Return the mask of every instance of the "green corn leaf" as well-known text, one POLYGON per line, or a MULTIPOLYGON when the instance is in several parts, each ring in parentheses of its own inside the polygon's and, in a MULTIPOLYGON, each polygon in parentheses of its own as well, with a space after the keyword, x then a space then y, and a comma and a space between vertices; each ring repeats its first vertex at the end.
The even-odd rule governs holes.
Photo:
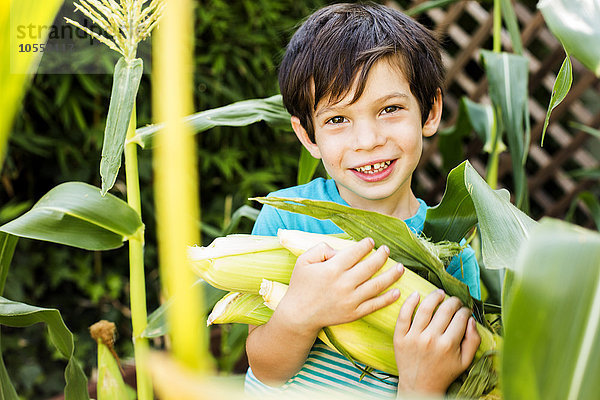
POLYGON ((43 52, 19 52, 19 45, 38 45, 46 42, 49 30, 45 30, 41 36, 35 39, 28 37, 21 40, 17 34, 18 26, 50 26, 64 0, 48 0, 41 2, 37 0, 3 0, 0 4, 0 88, 2 88, 2 96, 0 96, 0 124, 0 167, 3 163, 7 141, 14 117, 21 105, 21 101, 27 85, 34 75, 43 52))
POLYGON ((600 168, 590 168, 586 169, 578 169, 571 172, 570 173, 571 176, 575 178, 583 178, 596 179, 600 179, 600 168))
POLYGON ((530 238, 519 252, 518 264, 510 296, 504 308, 505 336, 502 364, 502 384, 505 398, 536 400, 555 398, 560 399, 596 399, 600 390, 600 281, 600 234, 558 220, 544 219, 532 230, 530 238))
MULTIPOLYGON (((506 53, 498 53, 482 50, 481 53, 489 83, 489 90, 491 99, 507 136, 512 161, 513 175, 515 186, 515 202, 519 208, 525 205, 527 197, 527 181, 524 167, 530 145, 530 130, 528 114, 528 61, 525 57, 506 53)), ((502 135, 498 134, 496 140, 501 140, 502 135)))
POLYGON ((232 215, 230 223, 225 227, 221 236, 225 236, 231 233, 236 229, 240 222, 242 218, 247 218, 255 222, 259 214, 259 210, 256 209, 247 205, 243 205, 235 211, 232 215))
POLYGON ((55 309, 42 308, 12 301, 0 296, 0 324, 13 327, 26 327, 38 323, 46 323, 50 341, 68 362, 65 371, 65 377, 66 385, 64 391, 66 400, 70 400, 89 399, 86 376, 74 356, 74 342, 72 334, 65 325, 59 311, 55 309))
POLYGON ((430 0, 422 3, 413 7, 406 11, 406 15, 414 17, 427 11, 434 8, 443 7, 461 0, 430 0))
POLYGON ((0 232, 0 295, 2 295, 4 287, 14 252, 18 239, 18 237, 9 234, 4 232, 0 232))
POLYGON ((569 55, 567 54, 554 83, 552 93, 543 128, 541 142, 541 146, 543 146, 545 135, 549 122, 550 116, 554 108, 562 102, 568 93, 571 87, 573 78, 572 73, 572 66, 569 55))
MULTIPOLYGON (((13 385, 5 365, 3 359, 1 351, 0 353, 0 400, 19 400, 18 395, 13 385)), ((1 339, 0 344, 1 346, 1 339)))
POLYGON ((550 30, 560 41, 568 53, 576 58, 587 68, 594 72, 596 76, 600 76, 600 34, 600 5, 597 0, 579 0, 575 2, 571 0, 540 0, 537 6, 550 30))
MULTIPOLYGON (((254 99, 237 102, 221 107, 200 112, 189 116, 185 118, 185 123, 192 129, 194 133, 200 133, 217 126, 246 126, 260 121, 264 121, 269 124, 278 127, 291 128, 290 123, 290 116, 284 107, 282 103, 281 95, 276 95, 271 97, 262 99, 254 99)), ((152 138, 163 128, 164 124, 155 124, 137 129, 134 137, 127 141, 136 143, 143 148, 150 147, 152 142, 152 138)))
POLYGON ((102 151, 102 157, 100 165, 100 174, 102 178, 102 195, 105 195, 109 189, 113 186, 120 168, 127 131, 132 113, 143 71, 143 63, 141 59, 136 59, 129 63, 122 57, 116 63, 113 79, 113 84, 106 125, 104 135, 104 139, 102 151))
POLYGON ((534 221, 511 203, 509 193, 505 190, 493 190, 466 160, 448 174, 446 189, 441 202, 437 206, 430 208, 427 212, 423 233, 434 241, 448 240, 453 241, 460 241, 474 225, 478 223, 482 242, 482 257, 486 268, 513 268, 516 263, 516 254, 521 243, 527 238, 529 230, 535 225, 534 221))
POLYGON ((593 136, 597 138, 600 138, 600 130, 596 129, 574 121, 572 121, 568 123, 570 126, 580 130, 593 136))
POLYGON ((523 47, 519 28, 517 19, 511 0, 501 0, 501 6, 502 16, 506 27, 509 33, 511 40, 513 49, 516 54, 521 55, 523 54, 523 47))
POLYGON ((597 196, 593 193, 588 191, 584 191, 579 193, 572 201, 569 209, 565 217, 565 221, 572 221, 575 210, 579 201, 581 201, 587 206, 590 211, 595 224, 598 230, 600 230, 600 201, 597 196))
POLYGON ((311 181, 313 177, 320 162, 320 160, 314 158, 302 145, 300 158, 298 168, 297 181, 297 185, 305 184, 311 181))
POLYGON ((303 199, 278 198, 274 197, 262 197, 253 199, 260 202, 286 211, 304 214, 323 220, 329 219, 355 240, 360 240, 366 237, 372 237, 377 247, 386 244, 390 249, 390 257, 395 260, 416 271, 427 272, 428 279, 435 285, 442 288, 449 294, 459 297, 465 306, 472 307, 473 303, 467 286, 451 275, 446 271, 442 262, 438 257, 423 240, 418 238, 402 220, 379 213, 357 209, 331 202, 303 199))
POLYGON ((90 250, 106 250, 120 247, 126 239, 140 234, 143 230, 143 225, 139 215, 125 202, 110 194, 102 196, 98 188, 81 182, 67 182, 53 188, 26 213, 20 217, 0 227, 0 231, 21 237, 48 241, 77 247, 90 250))
MULTIPOLYGON (((462 140, 469 135, 473 129, 485 144, 484 151, 490 153, 492 148, 492 133, 494 122, 494 115, 493 108, 489 105, 480 104, 472 101, 465 96, 461 100, 456 124, 451 128, 439 132, 439 143, 438 148, 442 156, 443 162, 443 169, 447 173, 453 168, 460 164, 464 159, 464 153, 462 147, 462 140)), ((501 141, 499 151, 504 151, 506 147, 501 141)))

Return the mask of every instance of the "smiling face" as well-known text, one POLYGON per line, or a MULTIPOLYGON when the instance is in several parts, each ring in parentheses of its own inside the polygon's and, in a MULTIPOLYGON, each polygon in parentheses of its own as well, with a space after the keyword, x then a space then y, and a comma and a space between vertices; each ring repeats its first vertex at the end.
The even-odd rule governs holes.
POLYGON ((313 157, 321 159, 327 172, 335 181, 342 198, 352 207, 376 211, 402 218, 413 216, 419 206, 410 188, 412 175, 418 164, 422 150, 422 138, 433 135, 437 129, 441 115, 441 92, 437 95, 428 118, 423 125, 418 101, 411 92, 409 84, 396 62, 383 59, 376 62, 371 69, 362 95, 353 103, 355 86, 338 102, 320 101, 313 117, 316 142, 312 142, 296 117, 292 117, 292 125, 299 139, 313 157))

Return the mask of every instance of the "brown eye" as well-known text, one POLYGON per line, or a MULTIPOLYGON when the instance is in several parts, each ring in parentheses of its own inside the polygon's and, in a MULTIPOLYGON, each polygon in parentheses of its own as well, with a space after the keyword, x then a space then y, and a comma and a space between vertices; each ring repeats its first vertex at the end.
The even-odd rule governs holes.
POLYGON ((382 112, 384 114, 392 113, 399 110, 401 108, 397 106, 388 106, 384 108, 382 112))
POLYGON ((342 116, 335 116, 328 120, 326 123, 336 124, 340 124, 346 121, 346 118, 342 116))

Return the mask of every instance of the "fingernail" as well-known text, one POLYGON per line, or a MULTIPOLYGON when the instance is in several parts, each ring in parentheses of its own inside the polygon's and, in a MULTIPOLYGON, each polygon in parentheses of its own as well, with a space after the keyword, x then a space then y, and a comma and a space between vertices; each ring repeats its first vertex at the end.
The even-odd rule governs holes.
POLYGON ((419 293, 420 292, 416 291, 412 293, 410 293, 412 294, 408 297, 412 299, 419 297, 419 293))
POLYGON ((389 254, 390 252, 390 250, 388 246, 384 245, 382 246, 381 247, 386 254, 389 254))
POLYGON ((439 289, 436 291, 438 294, 445 295, 445 293, 443 289, 439 289))
POLYGON ((470 317, 469 322, 473 328, 476 328, 476 322, 474 318, 472 317, 470 317))
POLYGON ((393 298, 394 297, 399 297, 400 295, 400 290, 396 288, 395 288, 391 290, 393 298))
POLYGON ((369 237, 365 239, 373 246, 375 245, 374 239, 373 239, 369 237))
POLYGON ((398 263, 396 267, 398 272, 401 273, 405 272, 404 271, 404 266, 400 263, 398 263))

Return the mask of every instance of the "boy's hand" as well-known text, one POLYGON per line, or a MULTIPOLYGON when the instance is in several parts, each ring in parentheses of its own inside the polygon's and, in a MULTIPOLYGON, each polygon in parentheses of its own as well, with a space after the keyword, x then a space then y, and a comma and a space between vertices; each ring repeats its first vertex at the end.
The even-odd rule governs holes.
POLYGON ((399 298, 399 292, 396 288, 380 296, 379 294, 400 278, 403 272, 403 266, 399 264, 378 276, 370 279, 385 263, 389 255, 389 248, 383 246, 370 256, 362 260, 374 247, 373 239, 367 238, 345 249, 336 251, 326 244, 322 243, 308 250, 298 258, 292 274, 287 292, 277 308, 280 314, 285 314, 286 319, 305 332, 317 333, 323 327, 350 322, 390 304, 399 298))
POLYGON ((399 376, 398 392, 444 393, 450 385, 471 363, 481 340, 476 330, 475 320, 471 316, 471 311, 462 305, 461 301, 455 297, 445 298, 444 292, 440 289, 430 294, 423 300, 415 313, 414 311, 419 301, 419 295, 415 292, 407 299, 400 310, 394 334, 394 347, 399 376))

